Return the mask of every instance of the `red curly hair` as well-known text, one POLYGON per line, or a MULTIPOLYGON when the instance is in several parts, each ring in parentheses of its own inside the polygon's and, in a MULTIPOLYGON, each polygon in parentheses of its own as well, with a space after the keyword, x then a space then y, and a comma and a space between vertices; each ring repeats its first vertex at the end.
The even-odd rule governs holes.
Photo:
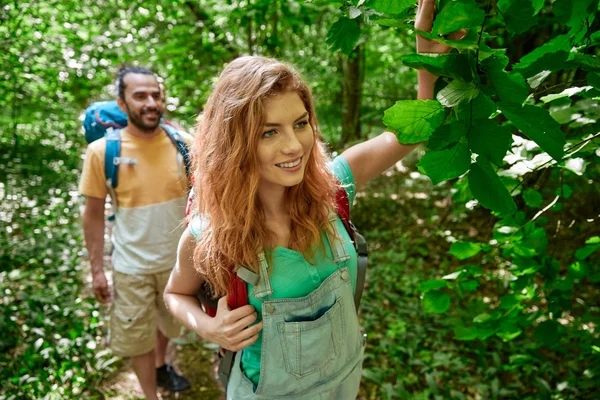
POLYGON ((335 207, 335 195, 339 185, 326 165, 328 159, 318 127, 311 91, 293 67, 274 59, 254 56, 245 56, 232 61, 224 70, 206 104, 201 120, 198 125, 193 150, 195 185, 196 190, 195 209, 208 222, 194 251, 195 267, 208 282, 214 295, 221 296, 228 293, 232 265, 242 265, 258 273, 258 253, 273 246, 274 236, 266 226, 263 208, 257 196, 260 175, 257 153, 258 142, 263 132, 265 120, 264 99, 293 90, 298 94, 308 112, 315 139, 302 182, 295 186, 287 188, 285 206, 291 218, 291 248, 303 253, 308 260, 312 260, 321 243, 321 231, 331 229, 328 223, 329 212, 335 207))

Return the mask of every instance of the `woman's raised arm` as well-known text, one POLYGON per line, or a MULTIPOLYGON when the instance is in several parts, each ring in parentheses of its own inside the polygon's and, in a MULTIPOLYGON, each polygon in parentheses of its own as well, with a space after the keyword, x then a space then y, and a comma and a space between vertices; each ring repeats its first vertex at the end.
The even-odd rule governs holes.
MULTIPOLYGON (((394 165, 416 148, 418 144, 407 145, 399 143, 395 135, 390 132, 386 132, 374 138, 351 147, 342 153, 342 157, 348 162, 356 183, 357 190, 364 186, 368 181, 394 165)), ((433 24, 435 8, 435 0, 419 0, 417 14, 415 22, 415 28, 423 31, 430 32, 433 24)), ((434 86, 438 77, 425 70, 418 70, 418 99, 433 99, 434 86)), ((417 52, 422 53, 448 53, 451 48, 445 44, 437 43, 417 35, 417 52)), ((465 35, 465 30, 449 34, 450 39, 459 39, 465 35)))

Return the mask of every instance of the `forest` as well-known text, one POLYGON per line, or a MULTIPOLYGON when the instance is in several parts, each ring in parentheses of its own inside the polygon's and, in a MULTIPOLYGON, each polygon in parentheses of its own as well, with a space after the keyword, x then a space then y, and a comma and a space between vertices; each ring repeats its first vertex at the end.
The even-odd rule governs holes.
MULTIPOLYGON (((313 89, 320 128, 332 154, 389 129, 404 143, 426 143, 358 193, 352 219, 370 246, 367 285, 359 317, 368 339, 359 399, 595 399, 600 385, 600 130, 600 6, 598 0, 439 0, 432 32, 415 32, 416 0, 210 0, 130 1, 18 0, 0 2, 0 196, 0 400, 43 399, 138 399, 141 395, 122 382, 126 365, 105 346, 107 309, 94 299, 81 222, 83 201, 77 189, 86 144, 82 127, 83 112, 94 101, 115 99, 114 75, 121 65, 146 65, 159 75, 166 89, 168 116, 192 133, 216 78, 226 64, 240 55, 254 54, 275 57, 295 65, 313 89), (435 100, 416 100, 418 68, 438 74, 435 100), (416 54, 416 33, 455 48, 446 55, 416 54), (465 38, 453 41, 448 34, 464 28, 465 38)), ((210 363, 212 347, 188 331, 177 343, 180 357, 176 362, 194 384, 192 391, 178 398, 220 399, 210 363)))

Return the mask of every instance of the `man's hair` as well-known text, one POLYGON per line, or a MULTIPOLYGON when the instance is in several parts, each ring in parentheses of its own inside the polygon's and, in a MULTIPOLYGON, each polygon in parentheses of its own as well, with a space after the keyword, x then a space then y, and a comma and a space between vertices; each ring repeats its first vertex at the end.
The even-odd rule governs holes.
POLYGON ((118 98, 125 100, 125 93, 126 85, 124 81, 126 75, 130 73, 149 75, 156 77, 156 76, 152 71, 147 68, 138 66, 122 66, 117 73, 115 81, 115 86, 116 84, 118 98))

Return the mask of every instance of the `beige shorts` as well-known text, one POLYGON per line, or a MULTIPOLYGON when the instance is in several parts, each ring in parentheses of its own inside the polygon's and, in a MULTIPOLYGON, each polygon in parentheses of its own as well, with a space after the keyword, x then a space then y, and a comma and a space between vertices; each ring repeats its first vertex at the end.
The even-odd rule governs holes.
POLYGON ((163 300, 163 292, 169 278, 171 270, 150 275, 129 275, 114 271, 113 278, 114 298, 111 306, 108 344, 115 354, 124 357, 133 357, 145 354, 153 350, 156 344, 157 328, 168 338, 174 338, 180 335, 181 327, 167 309, 163 300))

